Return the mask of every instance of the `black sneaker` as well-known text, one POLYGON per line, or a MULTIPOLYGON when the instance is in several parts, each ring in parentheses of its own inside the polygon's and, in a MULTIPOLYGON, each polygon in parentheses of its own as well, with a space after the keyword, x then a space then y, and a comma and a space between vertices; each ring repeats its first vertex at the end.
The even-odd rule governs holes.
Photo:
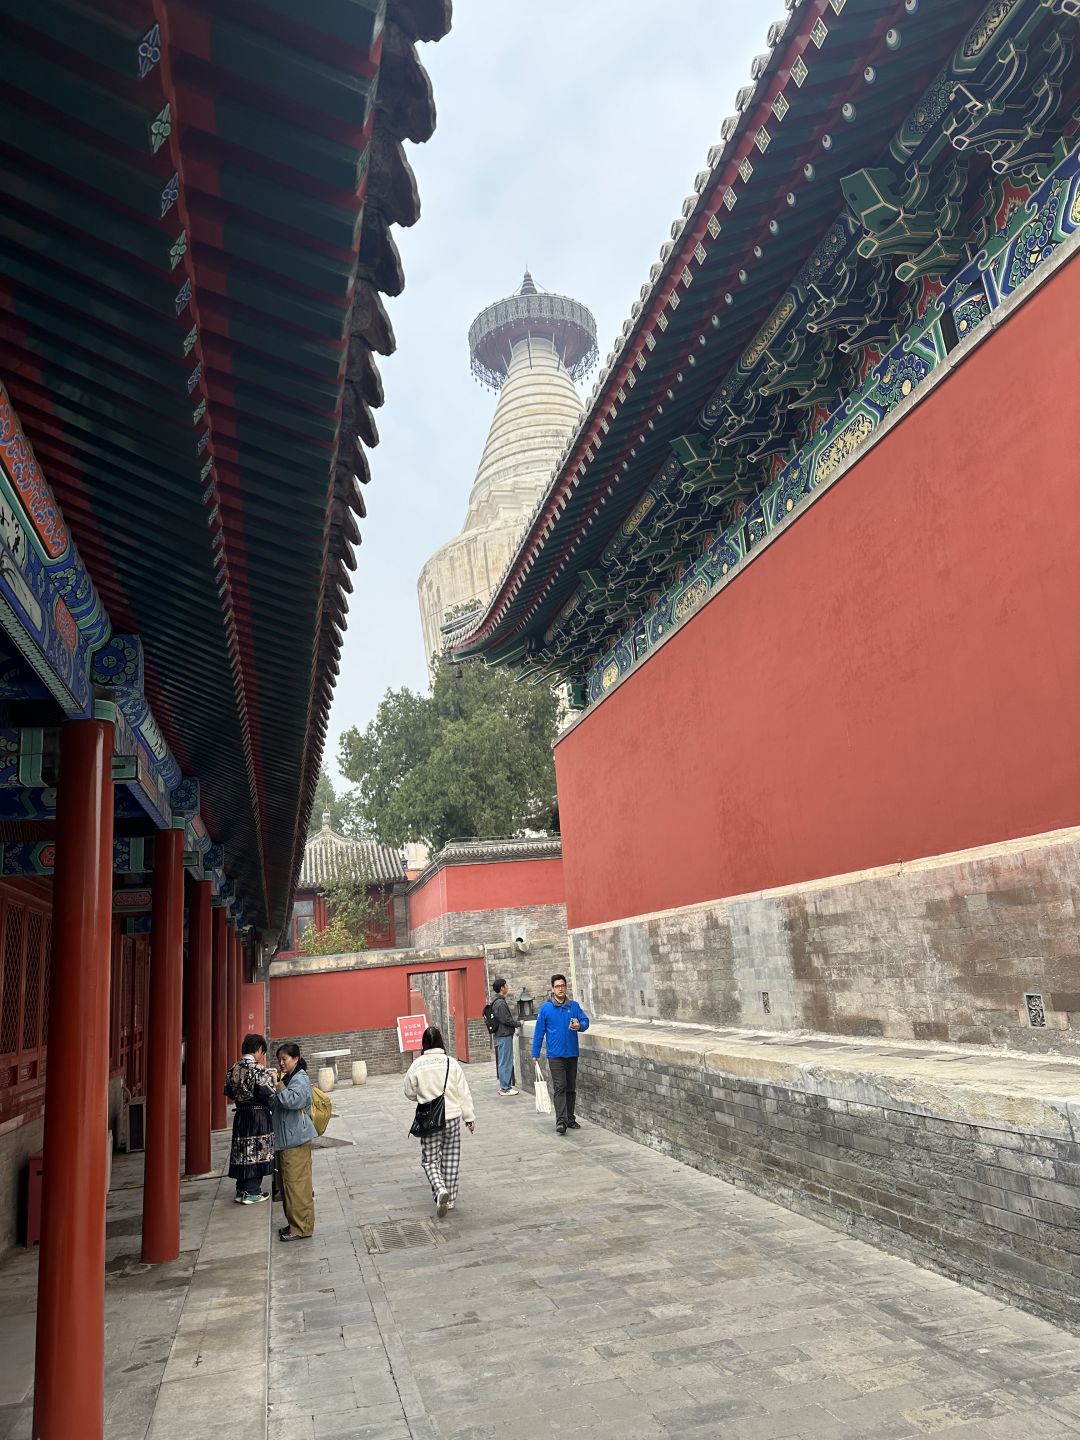
POLYGON ((574 1130, 581 1129, 580 1123, 575 1120, 568 1121, 568 1128, 574 1130))
POLYGON ((561 1135, 565 1135, 567 1127, 564 1123, 558 1123, 556 1126, 556 1130, 557 1134, 561 1135))

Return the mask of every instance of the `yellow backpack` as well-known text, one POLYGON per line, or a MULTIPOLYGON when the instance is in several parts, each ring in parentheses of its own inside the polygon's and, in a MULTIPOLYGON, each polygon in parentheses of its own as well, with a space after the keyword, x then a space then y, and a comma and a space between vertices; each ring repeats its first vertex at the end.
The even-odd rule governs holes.
POLYGON ((332 1098, 316 1085, 312 1084, 312 1097, 310 1111, 312 1121, 317 1132, 320 1136, 325 1132, 332 1114, 332 1098))

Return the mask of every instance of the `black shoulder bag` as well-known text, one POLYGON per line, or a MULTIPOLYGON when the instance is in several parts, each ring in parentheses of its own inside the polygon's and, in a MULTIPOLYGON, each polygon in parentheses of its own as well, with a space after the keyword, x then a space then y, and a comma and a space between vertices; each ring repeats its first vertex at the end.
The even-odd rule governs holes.
POLYGON ((415 1115, 409 1134, 420 1138, 440 1132, 446 1129, 445 1104, 445 1092, 449 1074, 449 1058, 447 1058, 446 1073, 442 1092, 432 1100, 417 1103, 415 1115))

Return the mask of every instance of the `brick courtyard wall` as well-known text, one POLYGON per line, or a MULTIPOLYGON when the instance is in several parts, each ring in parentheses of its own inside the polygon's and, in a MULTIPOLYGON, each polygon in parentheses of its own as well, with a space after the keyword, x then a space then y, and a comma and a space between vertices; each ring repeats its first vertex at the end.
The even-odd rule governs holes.
POLYGON ((569 978, 571 971, 568 942, 565 933, 551 936, 538 936, 530 942, 525 953, 518 953, 512 945, 490 945, 485 947, 489 979, 501 976, 507 980, 509 1002, 513 1013, 517 1015, 517 1001, 523 989, 533 995, 537 1011, 549 993, 551 973, 565 973, 569 978))
MULTIPOLYGON (((1022 1128, 998 1120, 976 1123, 942 1091, 934 1107, 870 1088, 871 1075, 853 1076, 847 1084, 831 1083, 832 1094, 816 1093, 812 1077, 749 1078, 699 1042, 677 1047, 626 1040, 614 1042, 590 1031, 581 1042, 577 1105, 581 1116, 708 1173, 726 1178, 773 1201, 1080 1332, 1080 1146, 1074 1139, 1066 1102, 1040 1106, 1019 1095, 1011 1108, 1022 1128)), ((519 1041, 519 1077, 532 1090, 529 1035, 519 1041)))
POLYGON ((319 1034, 274 1036, 274 1045, 286 1039, 296 1041, 307 1059, 313 1078, 319 1063, 310 1058, 315 1052, 344 1049, 350 1050, 350 1056, 337 1059, 338 1080, 345 1082, 351 1081, 351 1062, 365 1060, 370 1074, 404 1073, 414 1057, 410 1054, 399 1054, 396 1026, 356 1031, 327 1032, 319 1034))
MULTIPOLYGON (((465 1020, 483 1028, 481 1013, 485 998, 484 962, 475 948, 452 947, 369 952, 352 955, 276 959, 272 964, 269 985, 269 1032, 275 1040, 294 1039, 305 1053, 349 1048, 352 1059, 365 1059, 372 1073, 394 1073, 407 1068, 413 1056, 397 1052, 396 1017, 410 1013, 410 989, 422 994, 429 1019, 448 1027, 446 971, 465 971, 465 1020)), ((339 1077, 349 1078, 348 1060, 338 1061, 339 1077)))
POLYGON ((491 1037, 482 1019, 468 1019, 468 1034, 470 1063, 482 1063, 490 1059, 493 1052, 491 1037))
POLYGON ((1012 1046, 1030 1052, 1080 1053, 1080 937, 1076 917, 1080 863, 1080 829, 768 893, 760 893, 573 932, 571 938, 582 1002, 592 1015, 782 1030, 803 1028, 841 1034, 1012 1046), (1034 1023, 1024 995, 1039 995, 1034 1023))
MULTIPOLYGON (((561 853, 533 858, 489 858, 461 864, 458 859, 444 861, 440 856, 409 888, 407 896, 411 944, 426 943, 416 937, 426 933, 424 927, 446 916, 473 916, 473 927, 468 937, 501 941, 514 938, 510 928, 499 928, 481 917, 498 916, 506 926, 513 924, 515 915, 524 918, 531 912, 551 912, 564 907, 563 867, 561 853), (490 936, 474 934, 477 925, 483 926, 493 926, 490 936)), ((557 839, 547 843, 558 849, 557 839)), ((565 929, 565 912, 560 923, 565 929)))
POLYGON ((506 944, 520 934, 529 942, 535 937, 566 933, 566 906, 558 904, 509 907, 499 909, 452 912, 432 918, 410 932, 410 939, 415 945, 484 944, 506 944))

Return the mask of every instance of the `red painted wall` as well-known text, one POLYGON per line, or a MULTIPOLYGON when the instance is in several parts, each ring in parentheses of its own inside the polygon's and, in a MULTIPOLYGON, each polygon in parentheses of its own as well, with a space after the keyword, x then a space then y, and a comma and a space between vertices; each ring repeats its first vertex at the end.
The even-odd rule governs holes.
POLYGON ((446 914, 564 903, 565 896, 562 858, 467 865, 447 865, 409 895, 409 923, 412 930, 427 922, 446 914))
POLYGON ((1075 632, 1080 606, 1080 410, 1075 393, 1080 364, 1080 263, 1073 260, 667 644, 556 747, 569 925, 578 926, 1033 834, 1080 822, 1080 646, 1075 632))
POLYGON ((484 960, 477 958, 447 964, 408 964, 275 978, 270 981, 270 1026, 273 1036, 319 1034, 393 1027, 398 1016, 410 1013, 409 975, 452 969, 466 969, 466 1005, 468 1018, 479 1018, 486 1000, 484 960))

